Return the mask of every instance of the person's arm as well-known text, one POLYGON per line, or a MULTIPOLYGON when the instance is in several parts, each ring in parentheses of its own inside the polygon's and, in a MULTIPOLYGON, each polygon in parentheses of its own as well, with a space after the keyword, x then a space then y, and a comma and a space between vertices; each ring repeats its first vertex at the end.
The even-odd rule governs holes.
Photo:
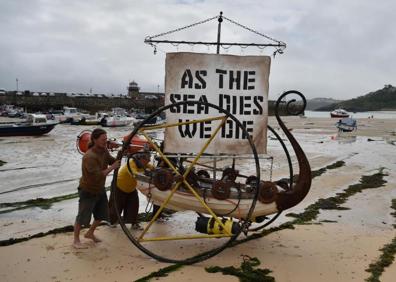
POLYGON ((112 171, 120 167, 120 160, 118 160, 112 156, 111 155, 108 150, 107 153, 107 162, 111 165, 102 171, 102 173, 105 177, 106 176, 112 171))
POLYGON ((109 164, 113 164, 116 160, 116 158, 112 156, 108 150, 106 152, 107 161, 109 164))
POLYGON ((102 173, 105 177, 106 176, 112 171, 115 169, 120 167, 120 160, 115 160, 112 164, 102 171, 102 173))

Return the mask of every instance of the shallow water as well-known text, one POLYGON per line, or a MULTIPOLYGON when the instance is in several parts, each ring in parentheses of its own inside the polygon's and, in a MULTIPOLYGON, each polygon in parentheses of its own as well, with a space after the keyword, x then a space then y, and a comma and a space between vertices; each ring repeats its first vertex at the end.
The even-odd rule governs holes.
MULTIPOLYGON (((350 112, 351 117, 354 118, 368 118, 389 119, 396 119, 396 111, 371 111, 367 112, 350 112)), ((310 117, 320 118, 321 117, 330 117, 330 112, 328 111, 305 111, 305 116, 310 117)))
MULTIPOLYGON (((9 137, 0 139, 0 160, 7 162, 0 169, 0 204, 39 198, 48 198, 76 193, 81 170, 81 156, 76 149, 76 137, 82 130, 95 128, 88 126, 76 126, 60 124, 46 136, 36 137, 9 137)), ((379 141, 368 142, 366 137, 334 138, 329 134, 309 134, 303 130, 297 130, 293 132, 310 159, 313 169, 321 168, 337 160, 345 159, 348 164, 357 164, 363 168, 360 175, 371 173, 380 167, 385 167, 392 171, 396 168, 396 160, 393 156, 396 149, 394 145, 378 138, 379 141), (318 161, 322 159, 328 162, 318 161)), ((24 209, 0 214, 0 223, 1 229, 0 240, 22 237, 73 224, 77 209, 77 198, 54 203, 48 210, 37 207, 24 209)), ((278 141, 270 139, 268 145, 268 153, 274 157, 274 163, 263 162, 261 169, 263 179, 287 177, 287 163, 278 141), (269 170, 272 164, 273 171, 269 170)), ((119 140, 130 132, 131 128, 107 128, 109 138, 115 138, 119 140)), ((255 170, 254 163, 242 162, 239 167, 246 172, 254 174, 255 170)), ((316 199, 308 200, 294 208, 292 212, 299 212, 316 199)), ((146 199, 141 195, 140 211, 144 211, 147 203, 146 199)), ((396 183, 395 177, 391 173, 387 180, 396 183)), ((110 185, 112 177, 108 176, 106 185, 110 185)), ((391 191, 391 197, 396 198, 396 191, 391 191)), ((281 217, 277 223, 287 220, 281 217)), ((2 207, 0 212, 10 209, 2 207)), ((292 165, 296 167, 296 161, 292 165)), ((319 189, 317 186, 311 189, 319 189)))

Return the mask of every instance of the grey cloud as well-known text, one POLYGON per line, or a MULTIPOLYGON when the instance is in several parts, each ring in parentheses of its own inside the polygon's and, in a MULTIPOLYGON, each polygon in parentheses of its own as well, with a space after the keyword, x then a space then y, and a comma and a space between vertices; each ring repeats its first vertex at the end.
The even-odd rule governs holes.
MULTIPOLYGON (((171 51, 215 52, 215 48, 196 46, 171 46, 159 45, 157 55, 153 55, 153 49, 143 42, 146 36, 157 34, 209 18, 223 11, 225 16, 281 41, 285 41, 288 46, 284 54, 273 59, 270 80, 270 99, 290 88, 304 91, 308 98, 317 97, 352 98, 380 88, 385 84, 395 84, 395 37, 393 12, 396 7, 396 3, 386 0, 379 3, 367 0, 359 1, 263 1, 256 0, 240 1, 131 1, 127 0, 113 1, 41 0, 31 1, 2 0, 0 4, 0 33, 2 37, 0 44, 0 88, 15 90, 15 79, 19 78, 20 88, 38 91, 55 91, 88 92, 91 87, 96 93, 125 93, 128 82, 134 79, 144 91, 156 91, 158 84, 163 90, 165 53, 171 51)), ((165 38, 184 40, 216 40, 217 21, 212 22, 170 35, 165 38)), ((261 42, 262 38, 224 20, 222 28, 222 39, 226 41, 261 42)), ((222 49, 221 53, 246 54, 272 54, 272 50, 244 49, 233 47, 227 50, 222 49)))

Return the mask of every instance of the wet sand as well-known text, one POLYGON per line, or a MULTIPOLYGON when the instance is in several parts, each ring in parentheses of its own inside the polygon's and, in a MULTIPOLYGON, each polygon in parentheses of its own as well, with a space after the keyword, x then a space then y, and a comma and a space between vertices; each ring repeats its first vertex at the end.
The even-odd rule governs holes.
MULTIPOLYGON (((391 207, 392 199, 396 199, 396 178, 395 137, 396 125, 395 120, 365 119, 358 120, 358 131, 338 137, 334 124, 336 119, 286 117, 286 123, 305 151, 310 161, 312 170, 317 170, 340 160, 345 162, 344 166, 326 171, 313 179, 311 190, 302 203, 284 213, 269 227, 275 227, 294 219, 284 215, 289 212, 300 213, 320 199, 333 197, 361 180, 362 175, 373 175, 383 166, 386 183, 382 187, 364 190, 351 196, 342 206, 351 208, 347 210, 320 210, 318 217, 310 222, 319 224, 294 225, 294 229, 283 229, 227 249, 211 259, 169 273, 167 277, 160 277, 159 281, 239 281, 237 277, 215 273, 207 273, 205 266, 239 267, 242 261, 242 254, 258 258, 261 263, 258 268, 268 268, 276 281, 363 281, 371 275, 366 270, 370 264, 378 261, 384 246, 391 243, 395 236, 396 218, 390 214, 396 212, 391 207)), ((76 250, 71 247, 72 233, 58 234, 1 247, 0 280, 6 281, 134 281, 171 264, 157 262, 134 247, 120 228, 101 226, 96 233, 104 241, 96 244, 84 240, 90 247, 85 250, 76 250)), ((45 183, 46 189, 21 189, 20 199, 29 199, 39 196, 66 194, 75 191, 81 156, 74 150, 72 136, 76 136, 82 129, 61 124, 52 135, 37 139, 42 152, 33 159, 29 158, 15 160, 13 156, 22 152, 29 154, 29 148, 20 144, 11 147, 10 140, 0 140, 2 151, 0 159, 8 162, 0 170, 33 166, 50 166, 48 174, 39 177, 36 169, 27 169, 0 171, 0 181, 7 184, 0 192, 45 183), (45 148, 54 141, 59 152, 55 154, 45 148), (61 179, 65 182, 52 184, 61 179)), ((23 237, 54 228, 72 224, 77 207, 77 198, 55 204, 48 210, 34 208, 0 214, 1 236, 3 240, 12 237, 23 237)), ((179 242, 170 242, 162 247, 166 251, 188 255, 189 249, 180 247, 179 242)), ((393 281, 396 276, 396 261, 380 275, 380 281, 393 281)), ((167 222, 156 227, 163 230, 181 227, 179 217, 175 216, 167 222)), ((16 193, 3 193, 1 197, 1 203, 16 201, 16 193)), ((286 168, 280 163, 273 175, 275 179, 285 176, 286 168)), ((205 247, 218 244, 213 238, 205 247)), ((271 117, 270 124, 277 130, 277 125, 271 117)), ((112 131, 112 135, 122 136, 123 132, 112 131)), ((39 167, 39 172, 47 170, 39 167)), ((278 149, 271 148, 276 154, 278 149)))

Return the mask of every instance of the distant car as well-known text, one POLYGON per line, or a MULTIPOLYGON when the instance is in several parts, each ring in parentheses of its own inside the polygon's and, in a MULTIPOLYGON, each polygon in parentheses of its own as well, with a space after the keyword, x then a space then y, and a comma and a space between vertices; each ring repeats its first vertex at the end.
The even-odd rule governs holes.
POLYGON ((39 96, 47 96, 47 93, 43 92, 39 94, 41 95, 39 96))
POLYGON ((50 91, 49 96, 55 96, 55 93, 51 92, 50 91))
POLYGON ((40 96, 38 92, 35 92, 31 95, 34 96, 40 96))
POLYGON ((1 91, 0 89, 0 96, 5 96, 6 94, 6 92, 5 91, 1 91))
POLYGON ((23 96, 23 93, 20 91, 19 91, 15 93, 17 94, 15 95, 19 96, 23 96))

